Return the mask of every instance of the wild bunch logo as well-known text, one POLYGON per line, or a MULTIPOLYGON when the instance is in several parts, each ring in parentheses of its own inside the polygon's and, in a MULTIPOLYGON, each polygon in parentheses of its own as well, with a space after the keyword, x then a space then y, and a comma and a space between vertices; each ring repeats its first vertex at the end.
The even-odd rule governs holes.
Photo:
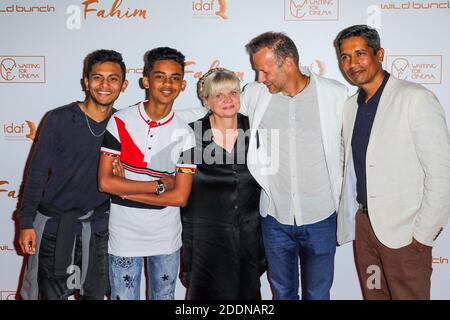
POLYGON ((192 1, 192 12, 193 18, 220 18, 224 20, 230 19, 227 15, 227 4, 226 0, 198 0, 196 1, 192 1))
POLYGON ((392 2, 381 3, 380 6, 382 10, 413 10, 436 9, 450 9, 450 1, 432 1, 434 2, 426 1, 425 2, 413 1, 396 2, 390 1, 392 2))
POLYGON ((399 79, 412 81, 425 84, 440 84, 442 81, 442 55, 387 55, 387 70, 391 72, 393 76, 399 79))
POLYGON ((18 197, 19 196, 17 191, 15 190, 11 190, 9 185, 9 181, 5 180, 0 180, 0 195, 3 194, 12 199, 17 199, 18 197))
POLYGON ((33 121, 26 120, 22 123, 13 123, 15 122, 8 123, 4 123, 2 128, 3 134, 5 140, 20 141, 25 141, 29 140, 33 141, 35 139, 36 131, 36 126, 33 121))
POLYGON ((55 11, 55 7, 51 5, 47 4, 48 5, 30 6, 22 5, 14 4, 16 5, 12 5, 0 6, 0 13, 19 13, 17 14, 26 13, 54 13, 55 11))
POLYGON ((20 247, 18 246, 16 247, 12 245, 2 244, 0 244, 0 252, 6 252, 15 251, 20 252, 20 247))
POLYGON ((45 60, 45 56, 0 56, 0 83, 46 83, 45 60))
POLYGON ((320 20, 338 20, 339 10, 339 0, 285 0, 284 5, 284 19, 287 21, 297 21, 320 20))

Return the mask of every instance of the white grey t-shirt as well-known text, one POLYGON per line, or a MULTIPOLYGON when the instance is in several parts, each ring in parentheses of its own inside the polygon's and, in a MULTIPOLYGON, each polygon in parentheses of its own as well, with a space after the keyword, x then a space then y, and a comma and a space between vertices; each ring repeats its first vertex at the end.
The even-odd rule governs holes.
POLYGON ((326 162, 321 130, 317 96, 315 84, 313 80, 305 89, 294 97, 285 96, 280 93, 273 95, 259 127, 260 138, 271 158, 279 156, 279 170, 269 177, 269 189, 273 202, 273 206, 268 213, 273 216, 281 223, 291 225, 301 225, 314 223, 325 219, 331 215, 335 210, 326 162), (271 130, 278 130, 278 139, 274 139, 276 135, 271 134, 271 130))

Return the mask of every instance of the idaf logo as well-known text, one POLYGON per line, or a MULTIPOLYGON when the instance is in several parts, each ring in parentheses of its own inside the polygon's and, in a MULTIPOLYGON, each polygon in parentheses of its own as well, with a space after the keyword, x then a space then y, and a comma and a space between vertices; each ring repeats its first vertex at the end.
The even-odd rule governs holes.
POLYGON ((339 20, 339 0, 284 0, 284 20, 289 21, 299 21, 322 20, 339 20))
POLYGON ((16 123, 12 122, 8 123, 3 123, 2 128, 2 132, 5 140, 16 141, 26 141, 28 140, 33 141, 36 135, 36 126, 33 121, 26 120, 21 123, 16 123))
POLYGON ((0 56, 0 83, 46 83, 45 62, 45 56, 0 56))
POLYGON ((386 58, 387 66, 387 70, 395 77, 402 80, 407 80, 423 84, 440 84, 442 81, 442 55, 388 55, 386 58))
POLYGON ((192 3, 192 14, 193 18, 220 18, 224 20, 230 19, 227 15, 227 4, 226 0, 193 0, 192 3))

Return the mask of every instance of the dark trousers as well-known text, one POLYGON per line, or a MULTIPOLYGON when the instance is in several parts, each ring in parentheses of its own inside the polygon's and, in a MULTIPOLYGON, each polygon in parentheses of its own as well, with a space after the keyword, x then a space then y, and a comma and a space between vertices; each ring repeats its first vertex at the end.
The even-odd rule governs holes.
POLYGON ((422 252, 411 244, 405 246, 397 249, 391 249, 382 244, 376 237, 374 233, 367 213, 359 209, 356 215, 356 235, 354 243, 355 258, 357 270, 364 299, 371 300, 398 300, 402 299, 415 300, 429 300, 430 296, 432 265, 432 247, 426 247, 422 252))
MULTIPOLYGON (((56 276, 54 271, 56 235, 48 233, 44 233, 42 238, 39 255, 38 285, 39 285, 40 298, 44 300, 66 300, 69 296, 74 294, 79 287, 81 279, 81 272, 82 250, 81 236, 77 235, 75 250, 73 271, 68 273, 67 276, 56 276)), ((97 260, 93 262, 98 264, 99 278, 95 281, 96 285, 91 287, 85 287, 83 296, 80 298, 86 300, 103 300, 105 295, 109 292, 108 263, 108 230, 92 234, 95 238, 97 246, 97 260)), ((72 251, 72 248, 67 249, 72 251)))

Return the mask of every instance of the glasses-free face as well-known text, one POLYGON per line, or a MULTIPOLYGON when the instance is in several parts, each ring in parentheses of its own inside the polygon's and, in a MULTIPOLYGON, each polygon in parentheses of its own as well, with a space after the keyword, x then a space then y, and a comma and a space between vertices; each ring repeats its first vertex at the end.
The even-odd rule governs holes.
POLYGON ((368 46, 366 41, 363 37, 355 36, 344 40, 340 47, 340 66, 349 81, 353 84, 360 87, 367 88, 377 85, 381 76, 381 82, 383 78, 382 62, 384 58, 384 50, 381 48, 376 52, 368 46))
POLYGON ((209 95, 205 100, 205 106, 213 112, 213 114, 219 117, 232 117, 236 115, 239 110, 240 106, 240 93, 239 89, 233 88, 224 88, 209 95))
POLYGON ((85 88, 88 93, 88 99, 92 100, 96 104, 102 106, 112 106, 120 94, 120 92, 125 90, 128 84, 128 82, 122 78, 122 71, 119 64, 111 62, 104 62, 100 63, 93 64, 89 77, 85 77, 84 80, 85 88))
POLYGON ((284 68, 284 61, 280 66, 280 63, 276 56, 272 50, 268 48, 263 48, 252 55, 253 66, 257 76, 257 81, 266 85, 270 93, 274 94, 275 93, 281 92, 286 88, 288 79, 286 72, 284 68))
POLYGON ((160 60, 155 63, 149 75, 143 77, 143 84, 148 93, 149 99, 154 102, 160 104, 172 104, 178 96, 180 92, 185 90, 186 82, 183 78, 183 73, 182 66, 173 60, 160 60))

